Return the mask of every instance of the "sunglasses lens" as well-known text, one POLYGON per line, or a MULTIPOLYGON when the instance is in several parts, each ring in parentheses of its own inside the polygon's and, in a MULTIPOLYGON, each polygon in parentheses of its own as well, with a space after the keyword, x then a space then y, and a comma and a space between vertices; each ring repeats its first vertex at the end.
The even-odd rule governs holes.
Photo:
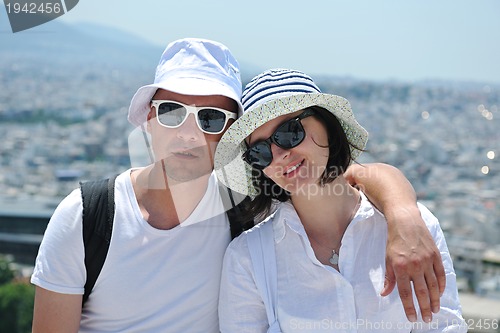
POLYGON ((303 128, 299 120, 293 119, 282 124, 278 128, 273 135, 273 141, 279 146, 284 149, 290 149, 300 144, 305 137, 305 133, 303 128))
POLYGON ((247 150, 245 154, 245 161, 253 167, 255 168, 262 169, 268 166, 272 161, 272 153, 269 145, 265 142, 261 142, 254 145, 247 150))
MULTIPOLYGON (((305 131, 299 119, 292 119, 279 126, 273 134, 271 141, 283 149, 290 149, 299 145, 305 137, 305 131)), ((244 157, 245 161, 253 167, 259 169, 263 169, 270 165, 273 158, 270 144, 268 143, 269 139, 265 141, 260 142, 252 146, 245 152, 244 157)))
POLYGON ((158 107, 158 118, 160 122, 164 125, 173 127, 177 126, 181 124, 185 118, 187 113, 186 109, 181 105, 176 103, 168 102, 163 102, 158 107))
POLYGON ((218 110, 212 109, 206 108, 208 109, 203 109, 198 112, 198 120, 201 128, 205 131, 211 133, 217 133, 222 131, 226 122, 226 114, 218 110))

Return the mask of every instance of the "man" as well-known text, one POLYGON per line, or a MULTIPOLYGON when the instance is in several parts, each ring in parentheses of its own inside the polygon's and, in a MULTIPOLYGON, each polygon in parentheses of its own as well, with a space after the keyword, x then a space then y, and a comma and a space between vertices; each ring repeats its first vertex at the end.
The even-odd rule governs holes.
MULTIPOLYGON (((198 39, 182 39, 167 45, 158 65, 154 83, 140 88, 132 98, 128 120, 149 134, 153 161, 148 167, 127 170, 115 180, 115 217, 110 247, 102 270, 88 300, 82 308, 82 296, 86 279, 82 233, 82 203, 80 191, 76 190, 63 200, 54 213, 42 241, 31 282, 37 285, 33 321, 33 332, 211 332, 218 332, 217 307, 222 260, 225 250, 231 239, 228 221, 216 178, 213 172, 213 156, 218 140, 241 111, 241 83, 238 63, 227 48, 220 43, 198 39)), ((440 262, 439 254, 417 213, 405 214, 416 211, 414 193, 399 172, 388 166, 375 165, 350 175, 351 180, 365 187, 365 191, 386 214, 389 220, 404 220, 400 224, 389 222, 388 269, 388 284, 383 293, 389 293, 395 282, 393 266, 396 270, 398 286, 409 315, 414 314, 410 280, 414 283, 421 309, 430 315, 430 308, 439 305, 439 292, 444 289, 442 267, 432 268, 440 262)))

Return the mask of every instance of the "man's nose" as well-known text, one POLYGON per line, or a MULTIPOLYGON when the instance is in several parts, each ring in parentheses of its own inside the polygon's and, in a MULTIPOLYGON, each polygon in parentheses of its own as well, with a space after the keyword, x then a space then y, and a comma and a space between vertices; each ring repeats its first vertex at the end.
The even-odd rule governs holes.
POLYGON ((203 133, 198 126, 197 122, 195 118, 195 115, 191 114, 189 114, 185 122, 178 128, 177 129, 177 136, 182 139, 188 141, 194 141, 199 140, 202 136, 203 138, 203 133))

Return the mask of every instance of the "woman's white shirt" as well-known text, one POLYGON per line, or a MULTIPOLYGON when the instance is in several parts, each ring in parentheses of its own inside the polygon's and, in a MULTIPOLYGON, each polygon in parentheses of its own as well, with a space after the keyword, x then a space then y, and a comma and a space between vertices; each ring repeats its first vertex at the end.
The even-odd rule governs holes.
MULTIPOLYGON (((446 290, 441 299, 441 308, 438 314, 433 314, 433 321, 427 324, 419 317, 418 323, 411 323, 407 319, 397 289, 385 297, 379 296, 384 284, 387 225, 385 218, 363 195, 361 205, 345 232, 340 250, 339 271, 320 263, 317 259, 294 207, 289 203, 282 203, 274 215, 264 223, 273 223, 276 253, 278 285, 277 316, 283 332, 371 332, 375 331, 394 332, 467 332, 467 327, 462 317, 458 296, 455 273, 445 240, 437 219, 423 205, 419 204, 421 214, 441 253, 446 273, 446 290)), ((253 270, 245 233, 230 243, 224 258, 219 305, 221 332, 267 332, 268 324, 264 305, 255 284, 255 274, 253 270)))

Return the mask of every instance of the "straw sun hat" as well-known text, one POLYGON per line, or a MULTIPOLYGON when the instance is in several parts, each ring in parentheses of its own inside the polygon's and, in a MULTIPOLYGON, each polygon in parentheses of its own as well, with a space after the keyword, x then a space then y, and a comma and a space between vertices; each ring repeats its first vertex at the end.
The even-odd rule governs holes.
MULTIPOLYGON (((236 122, 231 125, 219 142, 215 156, 215 171, 220 181, 232 190, 242 194, 254 197, 258 192, 251 183, 251 167, 242 159, 242 155, 246 150, 245 138, 256 129, 272 119, 313 106, 318 106, 327 110, 337 117, 345 132, 349 141, 358 148, 363 149, 366 145, 368 133, 355 119, 349 102, 343 97, 322 93, 310 76, 298 71, 285 69, 272 69, 258 75, 248 83, 242 95, 243 113, 236 122)), ((353 159, 357 158, 362 151, 352 148, 352 155, 353 159)))

